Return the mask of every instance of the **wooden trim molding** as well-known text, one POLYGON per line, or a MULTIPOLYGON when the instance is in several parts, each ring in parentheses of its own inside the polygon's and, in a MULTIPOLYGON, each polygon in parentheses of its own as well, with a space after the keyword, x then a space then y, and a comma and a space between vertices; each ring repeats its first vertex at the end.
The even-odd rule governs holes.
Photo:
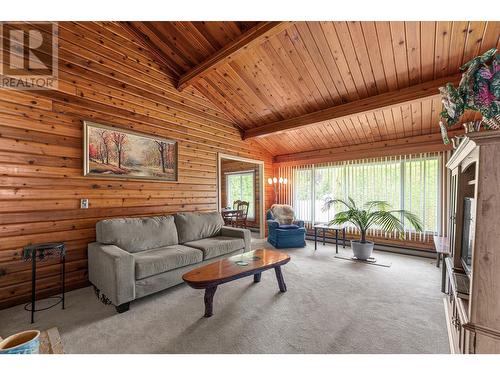
POLYGON ((480 326, 482 325, 472 324, 468 322, 467 322, 462 325, 463 327, 464 328, 468 330, 476 333, 480 333, 490 337, 494 339, 500 340, 500 332, 495 330, 490 329, 486 327, 480 326))
POLYGON ((181 76, 177 85, 177 90, 182 91, 188 85, 192 84, 209 71, 215 69, 219 66, 235 58, 238 54, 259 44, 265 40, 290 27, 294 22, 269 22, 261 22, 218 51, 207 59, 181 76))
POLYGON ((325 109, 300 116, 267 124, 246 130, 243 135, 243 139, 259 137, 267 135, 281 133, 290 130, 305 127, 311 125, 333 120, 338 120, 344 118, 394 107, 419 101, 439 96, 438 88, 449 82, 456 84, 460 81, 460 75, 454 75, 412 86, 402 89, 389 92, 344 104, 331 107, 325 109))
POLYGON ((259 195, 260 209, 259 216, 260 214, 259 223, 259 235, 261 239, 266 237, 266 224, 265 215, 267 207, 269 206, 266 201, 265 183, 266 179, 265 172, 265 164, 263 160, 254 159, 223 153, 217 153, 217 203, 218 211, 220 212, 222 208, 221 203, 221 193, 222 169, 221 167, 222 159, 246 162, 258 165, 259 195))
MULTIPOLYGON (((382 141, 343 147, 331 148, 292 154, 280 155, 274 157, 273 167, 277 167, 285 165, 297 165, 336 161, 353 160, 372 157, 391 156, 424 152, 437 152, 451 149, 451 145, 444 145, 440 133, 434 133, 432 134, 382 141)), ((450 137, 463 134, 463 129, 452 130, 448 133, 450 137)))

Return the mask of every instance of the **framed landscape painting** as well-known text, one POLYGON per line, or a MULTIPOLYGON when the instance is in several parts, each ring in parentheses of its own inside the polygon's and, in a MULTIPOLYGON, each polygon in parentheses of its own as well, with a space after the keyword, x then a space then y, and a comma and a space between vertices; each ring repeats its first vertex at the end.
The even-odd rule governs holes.
POLYGON ((84 176, 91 176, 138 179, 151 179, 169 181, 177 181, 177 142, 170 140, 119 129, 87 121, 84 124, 84 176))

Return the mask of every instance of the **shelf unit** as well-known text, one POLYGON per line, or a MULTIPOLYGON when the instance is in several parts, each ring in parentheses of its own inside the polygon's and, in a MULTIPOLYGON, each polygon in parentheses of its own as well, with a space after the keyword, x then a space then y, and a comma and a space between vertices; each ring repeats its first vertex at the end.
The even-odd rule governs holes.
POLYGON ((451 352, 468 354, 479 353, 500 353, 500 194, 500 131, 484 131, 486 132, 469 133, 454 152, 447 165, 451 172, 450 186, 449 225, 448 241, 450 254, 445 261, 446 272, 445 303, 451 352), (471 268, 469 275, 464 269, 461 258, 464 198, 470 198, 474 201, 471 268))

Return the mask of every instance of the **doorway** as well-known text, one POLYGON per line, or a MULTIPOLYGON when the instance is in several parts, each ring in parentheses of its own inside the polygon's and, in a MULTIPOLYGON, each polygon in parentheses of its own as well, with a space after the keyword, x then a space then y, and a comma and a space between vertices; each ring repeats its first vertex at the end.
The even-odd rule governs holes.
POLYGON ((235 201, 240 200, 249 202, 249 208, 247 218, 247 228, 258 235, 258 238, 264 238, 265 233, 264 196, 264 161, 250 159, 224 154, 218 154, 218 209, 220 213, 223 208, 232 208, 235 201))

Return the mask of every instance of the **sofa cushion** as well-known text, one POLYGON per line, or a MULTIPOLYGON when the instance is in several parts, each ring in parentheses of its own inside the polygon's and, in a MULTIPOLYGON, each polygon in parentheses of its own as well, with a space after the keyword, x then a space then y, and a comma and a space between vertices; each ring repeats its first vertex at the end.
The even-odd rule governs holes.
POLYGON ((175 223, 177 228, 179 243, 183 244, 184 243, 218 235, 224 223, 223 218, 219 212, 208 212, 206 213, 181 213, 174 215, 175 223))
POLYGON ((198 249, 181 245, 174 245, 145 251, 133 254, 135 261, 135 276, 136 280, 142 279, 151 276, 185 266, 201 262, 203 259, 203 253, 198 249))
POLYGON ((215 236, 185 243, 185 245, 199 249, 203 252, 203 260, 209 259, 226 254, 230 253, 237 250, 245 248, 245 244, 244 239, 240 238, 221 236, 215 236))
POLYGON ((128 218, 122 218, 110 219, 99 221, 96 225, 96 240, 102 244, 115 245, 131 253, 162 247, 178 244, 178 236, 173 216, 158 216, 156 217, 128 218))

